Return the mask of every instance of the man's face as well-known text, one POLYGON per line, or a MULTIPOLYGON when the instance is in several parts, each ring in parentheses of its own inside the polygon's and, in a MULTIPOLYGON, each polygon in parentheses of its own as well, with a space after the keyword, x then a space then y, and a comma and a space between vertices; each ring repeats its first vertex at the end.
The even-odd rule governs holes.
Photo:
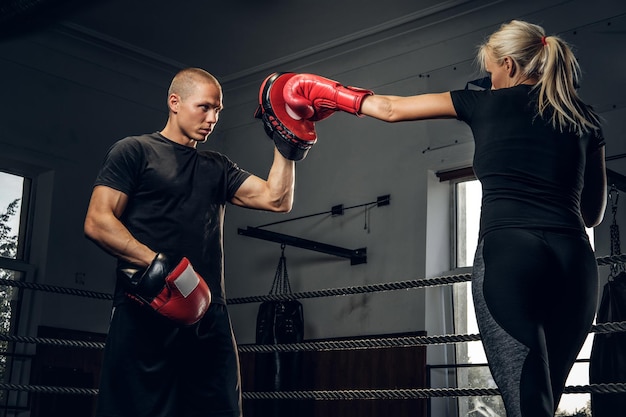
POLYGON ((197 142, 201 142, 205 141, 213 130, 219 118, 219 114, 223 107, 222 102, 222 94, 220 88, 214 84, 209 82, 199 82, 195 86, 191 94, 185 98, 180 98, 179 104, 177 108, 177 121, 182 134, 189 139, 197 142))

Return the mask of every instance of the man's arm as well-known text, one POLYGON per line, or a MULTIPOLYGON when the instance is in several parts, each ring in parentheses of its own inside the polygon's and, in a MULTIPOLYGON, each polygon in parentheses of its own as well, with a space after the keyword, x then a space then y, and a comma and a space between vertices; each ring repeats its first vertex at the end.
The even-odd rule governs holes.
POLYGON ((87 237, 113 256, 120 258, 142 267, 147 267, 155 257, 156 253, 133 237, 129 231, 119 220, 128 202, 128 196, 120 191, 104 186, 94 187, 84 223, 84 232, 87 237))
POLYGON ((239 206, 256 209, 278 212, 288 212, 292 209, 295 179, 295 162, 284 158, 276 148, 274 150, 274 159, 267 180, 265 180, 253 175, 247 178, 239 188, 232 199, 232 203, 239 206))

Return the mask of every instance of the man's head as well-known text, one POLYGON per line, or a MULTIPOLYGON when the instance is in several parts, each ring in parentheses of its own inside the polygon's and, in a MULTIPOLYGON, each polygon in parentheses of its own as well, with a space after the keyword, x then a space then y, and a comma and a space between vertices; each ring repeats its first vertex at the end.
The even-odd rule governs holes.
POLYGON ((167 102, 169 110, 169 116, 167 124, 161 133, 169 139, 187 146, 195 147, 198 142, 204 142, 213 130, 219 118, 219 113, 223 107, 221 86, 216 78, 201 68, 188 68, 179 71, 173 79, 169 88, 167 102))

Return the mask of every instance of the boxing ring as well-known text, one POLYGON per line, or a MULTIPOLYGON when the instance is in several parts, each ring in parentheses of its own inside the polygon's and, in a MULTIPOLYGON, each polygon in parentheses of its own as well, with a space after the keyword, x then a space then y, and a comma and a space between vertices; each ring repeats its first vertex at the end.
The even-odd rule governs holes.
MULTIPOLYGON (((244 400, 312 400, 316 401, 353 400, 392 400, 425 399, 440 397, 496 396, 500 393, 497 388, 404 388, 400 389, 362 389, 258 392, 249 391, 242 394, 244 400)), ((278 344, 242 344, 238 346, 239 353, 259 353, 377 349, 395 347, 406 347, 466 343, 480 340, 480 334, 447 334, 427 336, 409 336, 319 341, 304 341, 300 343, 278 344)), ((287 301, 297 299, 308 299, 414 289, 455 284, 470 281, 472 274, 461 274, 412 280, 283 294, 272 294, 228 299, 228 305, 232 305, 273 301, 287 301)), ((50 338, 21 335, 0 335, 0 341, 18 344, 28 344, 101 350, 105 347, 103 342, 50 338)), ((26 290, 38 291, 103 300, 113 300, 110 294, 0 278, 0 285, 14 287, 26 290)), ((98 392, 97 388, 0 383, 0 390, 33 393, 97 396, 98 392)), ((610 383, 566 386, 563 394, 580 394, 584 393, 599 394, 622 393, 626 392, 626 381, 616 383, 610 383)), ((611 322, 592 325, 591 333, 610 333, 626 331, 626 322, 611 322)), ((626 254, 595 258, 599 266, 626 264, 626 254)))

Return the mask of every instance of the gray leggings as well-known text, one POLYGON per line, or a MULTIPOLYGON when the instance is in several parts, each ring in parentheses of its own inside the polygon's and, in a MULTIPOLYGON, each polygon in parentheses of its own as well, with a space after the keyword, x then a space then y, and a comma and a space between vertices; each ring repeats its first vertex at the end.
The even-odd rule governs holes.
POLYGON ((590 329, 596 311, 598 284, 597 262, 586 235, 560 233, 514 228, 489 231, 479 242, 474 263, 472 289, 478 325, 492 375, 501 393, 508 417, 553 417, 556 410, 568 375, 590 329))

